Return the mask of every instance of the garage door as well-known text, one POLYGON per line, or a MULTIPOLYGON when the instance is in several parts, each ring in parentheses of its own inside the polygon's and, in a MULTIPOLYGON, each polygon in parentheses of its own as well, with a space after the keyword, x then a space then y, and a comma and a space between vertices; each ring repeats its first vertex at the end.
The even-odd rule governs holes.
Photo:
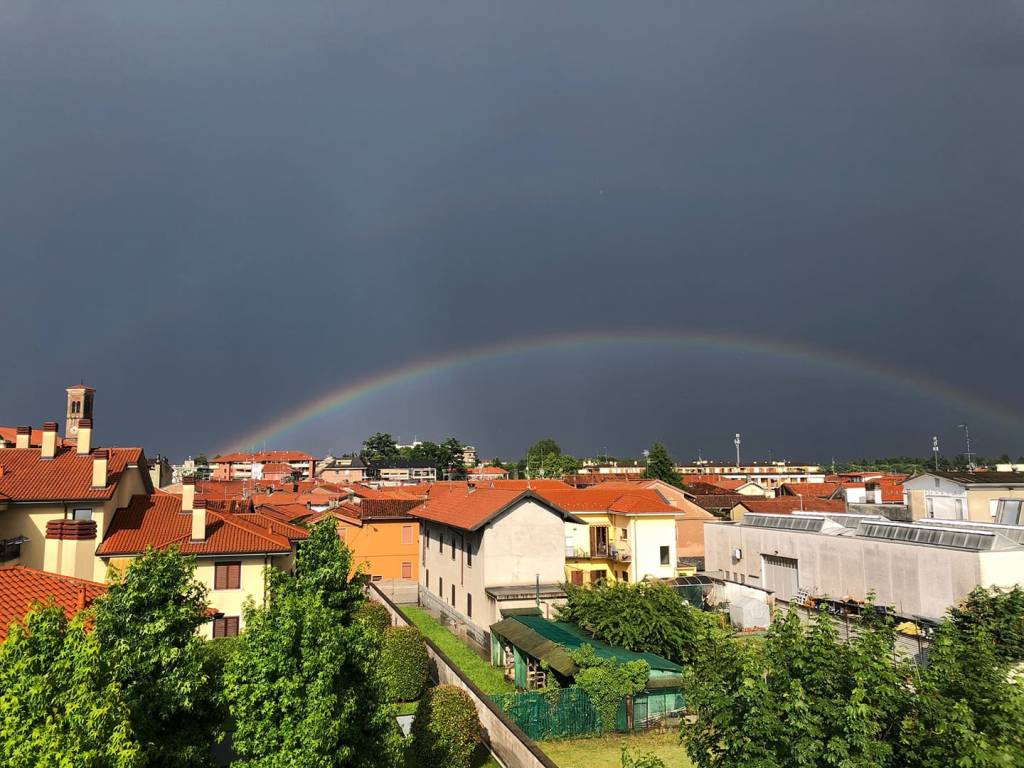
POLYGON ((773 591, 778 598, 789 601, 796 593, 799 587, 798 568, 798 561, 795 559, 776 556, 762 555, 763 584, 766 589, 773 591))

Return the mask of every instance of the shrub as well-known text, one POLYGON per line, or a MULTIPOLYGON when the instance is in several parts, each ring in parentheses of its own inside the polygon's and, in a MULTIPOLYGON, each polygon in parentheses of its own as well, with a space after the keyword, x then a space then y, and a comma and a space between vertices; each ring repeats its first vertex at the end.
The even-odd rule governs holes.
POLYGON ((408 761, 410 768, 469 768, 473 752, 480 739, 480 725, 475 706, 467 693, 460 688, 450 685, 441 685, 428 690, 420 700, 412 727, 412 735, 408 761))
POLYGON ((638 751, 635 753, 629 752, 626 748, 622 748, 621 755, 621 768, 666 768, 666 764, 654 752, 641 753, 638 751))
POLYGON ((411 626, 387 627, 383 634, 382 652, 380 661, 382 676, 387 685, 389 698, 393 701, 413 701, 419 697, 427 682, 429 669, 429 659, 424 638, 417 628, 411 626))
POLYGON ((390 627, 392 623, 390 613, 386 607, 380 603, 368 600, 356 611, 356 620, 362 622, 370 629, 377 632, 383 632, 390 627))
POLYGON ((599 657, 589 644, 585 644, 570 656, 579 669, 575 677, 575 684, 587 693, 599 713, 602 730, 607 732, 615 729, 619 707, 624 698, 633 696, 643 690, 648 679, 650 668, 646 661, 636 660, 620 664, 613 659, 599 657))

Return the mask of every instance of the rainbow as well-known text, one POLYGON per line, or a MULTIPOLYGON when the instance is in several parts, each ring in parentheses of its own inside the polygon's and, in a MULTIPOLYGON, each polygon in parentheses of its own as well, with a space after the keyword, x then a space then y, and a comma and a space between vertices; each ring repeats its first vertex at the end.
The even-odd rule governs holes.
POLYGON ((368 376, 323 393, 304 404, 274 419, 221 451, 244 450, 260 445, 272 445, 287 433, 317 418, 351 405, 390 387, 424 378, 436 373, 535 351, 563 348, 575 349, 618 344, 643 344, 681 346, 697 350, 722 350, 770 355, 795 362, 819 364, 839 371, 873 378, 884 383, 934 397, 976 414, 986 415, 998 422, 1010 421, 1024 427, 1024 417, 1009 407, 962 391, 936 380, 881 365, 877 363, 833 350, 791 341, 769 340, 733 334, 705 331, 682 332, 662 330, 625 331, 596 331, 591 331, 534 336, 461 349, 438 356, 416 360, 387 371, 368 376))

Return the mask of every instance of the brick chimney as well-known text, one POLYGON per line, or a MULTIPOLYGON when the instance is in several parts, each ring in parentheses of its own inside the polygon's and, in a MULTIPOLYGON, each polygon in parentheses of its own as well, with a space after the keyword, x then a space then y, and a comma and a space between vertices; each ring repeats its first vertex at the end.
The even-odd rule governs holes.
POLYGON ((195 502, 195 478, 190 476, 182 478, 182 513, 191 513, 195 502))
POLYGON ((205 541, 206 537, 206 499, 194 500, 191 516, 191 541, 205 541))
POLYGON ((57 422, 45 422, 42 427, 43 432, 42 437, 41 459, 54 459, 56 452, 57 426, 57 422))
POLYGON ((30 447, 31 431, 32 431, 30 426, 18 426, 16 433, 16 449, 26 449, 30 447))
POLYGON ((93 452, 92 481, 92 488, 103 488, 107 487, 109 450, 105 449, 97 449, 93 452))
POLYGON ((76 451, 78 455, 88 455, 91 451, 91 442, 92 420, 89 418, 83 418, 78 421, 78 434, 77 438, 76 451))

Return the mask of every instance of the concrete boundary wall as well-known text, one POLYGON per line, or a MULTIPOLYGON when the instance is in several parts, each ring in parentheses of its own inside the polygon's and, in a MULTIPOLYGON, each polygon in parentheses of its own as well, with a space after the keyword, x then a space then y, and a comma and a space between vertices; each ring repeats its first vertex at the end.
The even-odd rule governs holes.
MULTIPOLYGON (((542 752, 532 740, 494 704, 489 695, 485 694, 471 681, 462 674, 454 664, 430 639, 424 637, 431 662, 431 676, 440 684, 453 684, 466 691, 476 706, 482 729, 483 741, 498 760, 507 768, 559 768, 556 764, 542 752)), ((397 605, 372 582, 369 586, 369 598, 384 605, 390 613, 393 625, 410 625, 409 621, 400 611, 397 605)))

